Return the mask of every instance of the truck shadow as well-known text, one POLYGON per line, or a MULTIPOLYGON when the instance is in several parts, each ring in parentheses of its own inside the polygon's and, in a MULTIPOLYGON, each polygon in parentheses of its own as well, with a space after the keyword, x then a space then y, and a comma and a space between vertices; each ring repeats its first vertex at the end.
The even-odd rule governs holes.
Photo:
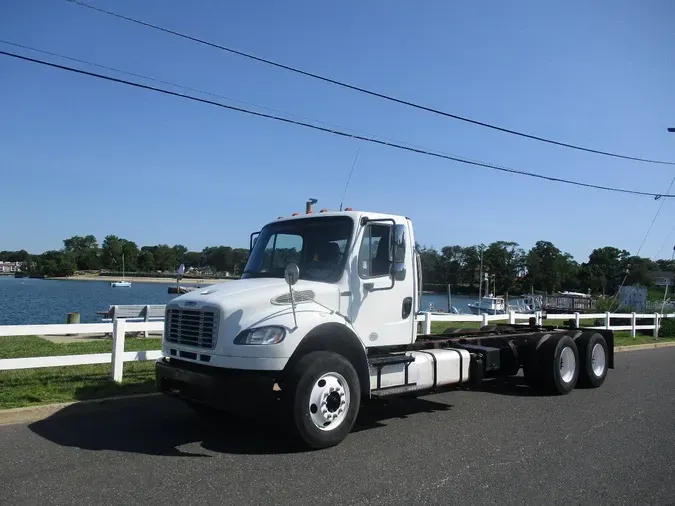
MULTIPOLYGON (((214 453, 260 455, 288 454, 306 452, 304 448, 288 437, 279 424, 278 413, 273 409, 267 411, 264 416, 245 417, 228 413, 211 416, 200 415, 185 406, 182 402, 161 396, 153 396, 144 398, 112 400, 100 403, 87 403, 71 405, 42 420, 32 423, 28 426, 31 431, 45 439, 61 446, 94 451, 108 450, 150 455, 182 457, 211 458, 214 453)), ((451 405, 420 399, 372 402, 364 405, 352 432, 358 432, 386 426, 385 420, 406 418, 416 414, 449 410, 451 405)))
POLYGON ((547 394, 538 391, 528 386, 523 376, 512 376, 510 377, 502 378, 488 379, 483 382, 479 391, 492 394, 509 396, 534 397, 547 396, 547 394))

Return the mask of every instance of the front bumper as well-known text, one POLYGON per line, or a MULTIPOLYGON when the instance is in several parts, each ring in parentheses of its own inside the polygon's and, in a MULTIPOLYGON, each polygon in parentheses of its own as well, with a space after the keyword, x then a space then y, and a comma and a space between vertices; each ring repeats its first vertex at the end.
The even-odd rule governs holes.
POLYGON ((174 359, 163 358, 155 363, 156 384, 159 392, 186 400, 202 403, 220 409, 229 409, 242 406, 253 401, 276 400, 278 393, 273 389, 276 380, 274 371, 246 371, 225 369, 174 359))
POLYGON ((282 371, 285 367, 289 359, 288 357, 272 357, 258 356, 252 357, 215 354, 209 351, 194 349, 185 349, 172 344, 164 343, 162 351, 164 356, 202 365, 207 363, 217 369, 232 369, 244 371, 282 371))

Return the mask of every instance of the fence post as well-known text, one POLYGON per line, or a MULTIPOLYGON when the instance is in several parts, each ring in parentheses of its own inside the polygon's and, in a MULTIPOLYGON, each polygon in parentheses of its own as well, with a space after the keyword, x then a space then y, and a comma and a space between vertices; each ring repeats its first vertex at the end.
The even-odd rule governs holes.
MULTIPOLYGON (((145 314, 144 320, 146 324, 149 320, 149 305, 146 305, 144 310, 145 314)), ((148 334, 147 325, 146 328, 144 332, 144 338, 148 338, 148 334)))
POLYGON ((631 314, 631 330, 630 335, 632 338, 636 337, 636 314, 637 313, 633 312, 631 314))
POLYGON ((425 312, 425 317, 423 331, 423 335, 427 335, 431 334, 431 330, 432 318, 431 312, 426 311, 428 312, 425 312))
POLYGON ((482 316, 482 326, 487 326, 489 321, 487 313, 483 313, 482 316))
POLYGON ((121 383, 123 375, 123 358, 125 343, 126 320, 122 318, 116 318, 113 323, 113 338, 112 361, 112 377, 115 382, 121 383))
POLYGON ((653 337, 658 337, 658 335, 660 323, 659 313, 654 313, 654 326, 653 337))
POLYGON ((508 323, 512 325, 516 323, 515 312, 514 310, 510 310, 508 314, 509 314, 509 316, 508 323))
POLYGON ((608 330, 610 329, 610 312, 606 312, 605 315, 605 329, 608 330))
POLYGON ((579 312, 575 312, 574 314, 575 326, 577 328, 581 327, 580 326, 580 314, 579 312))

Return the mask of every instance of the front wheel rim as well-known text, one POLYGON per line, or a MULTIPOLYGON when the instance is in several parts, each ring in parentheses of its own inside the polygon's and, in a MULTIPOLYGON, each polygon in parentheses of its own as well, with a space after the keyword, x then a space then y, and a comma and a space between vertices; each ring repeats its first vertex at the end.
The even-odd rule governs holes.
POLYGON ((566 346, 561 353, 559 366, 561 378, 564 383, 570 383, 573 379, 576 368, 576 359, 573 350, 568 346, 566 346))
POLYGON ((348 383, 343 376, 335 372, 331 372, 323 375, 315 381, 310 394, 308 406, 310 417, 315 426, 322 431, 332 431, 339 427, 344 421, 348 412, 350 404, 350 393, 348 383))
POLYGON ((606 364, 606 357, 604 347, 600 343, 596 343, 592 349, 591 356, 592 370, 596 377, 601 377, 604 372, 606 364))

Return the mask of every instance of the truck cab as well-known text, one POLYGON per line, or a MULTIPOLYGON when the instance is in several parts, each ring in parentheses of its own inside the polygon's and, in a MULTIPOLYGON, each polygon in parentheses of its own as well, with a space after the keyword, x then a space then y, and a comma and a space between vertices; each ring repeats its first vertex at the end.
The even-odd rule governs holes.
MULTIPOLYGON (((285 417, 294 433, 311 448, 322 448, 339 443, 350 432, 362 402, 376 396, 433 391, 441 387, 462 385, 495 369, 519 370, 520 360, 502 356, 509 340, 524 348, 532 334, 508 339, 495 335, 492 343, 459 342, 457 336, 418 336, 417 321, 422 291, 422 270, 411 220, 404 216, 351 210, 313 213, 309 208, 307 213, 273 220, 251 236, 249 258, 240 278, 181 295, 167 304, 162 349, 164 358, 156 363, 157 385, 162 392, 182 398, 197 409, 231 407, 251 398, 279 400, 285 417)), ((577 381, 578 367, 573 374, 572 387, 577 381)))

